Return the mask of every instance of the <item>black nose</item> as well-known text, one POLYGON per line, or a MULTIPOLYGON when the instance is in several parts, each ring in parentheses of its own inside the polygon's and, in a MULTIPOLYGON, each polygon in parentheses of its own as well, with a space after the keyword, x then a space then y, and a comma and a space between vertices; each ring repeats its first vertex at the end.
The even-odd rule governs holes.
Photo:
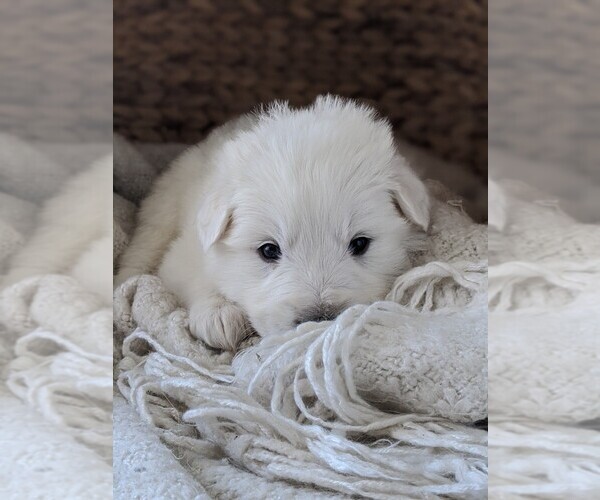
POLYGON ((344 306, 342 305, 325 304, 327 305, 321 305, 307 309, 301 312, 295 320, 294 322, 295 326, 310 321, 316 322, 327 321, 335 319, 344 308, 344 306))

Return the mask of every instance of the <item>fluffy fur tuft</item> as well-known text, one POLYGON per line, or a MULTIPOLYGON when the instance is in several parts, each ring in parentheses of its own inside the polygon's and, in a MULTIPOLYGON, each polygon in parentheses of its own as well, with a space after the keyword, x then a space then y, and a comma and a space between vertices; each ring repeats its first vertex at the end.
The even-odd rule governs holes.
POLYGON ((156 269, 166 285, 177 294, 190 310, 190 331, 213 347, 233 349, 245 335, 254 330, 264 336, 285 332, 303 321, 331 317, 353 304, 367 304, 385 297, 395 278, 409 267, 408 253, 422 242, 419 232, 428 229, 429 203, 425 187, 396 150, 389 121, 378 117, 373 109, 339 97, 321 96, 309 108, 291 109, 287 103, 277 102, 215 130, 205 141, 184 153, 157 184, 153 194, 145 201, 140 214, 141 224, 123 260, 119 280, 156 269), (274 262, 262 260, 256 249, 267 242, 279 246, 282 255, 274 262), (371 242, 364 255, 352 255, 349 242, 358 237, 367 237, 371 242))

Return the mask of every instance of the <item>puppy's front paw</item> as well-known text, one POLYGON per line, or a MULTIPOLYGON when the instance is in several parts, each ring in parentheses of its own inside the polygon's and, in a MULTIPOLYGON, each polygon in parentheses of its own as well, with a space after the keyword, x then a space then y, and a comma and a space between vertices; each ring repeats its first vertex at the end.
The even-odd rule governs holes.
POLYGON ((225 299, 212 301, 209 305, 205 304, 195 304, 190 308, 189 317, 189 328, 192 335, 202 340, 211 347, 227 350, 235 350, 241 341, 251 333, 252 329, 243 311, 236 305, 226 300, 225 299))

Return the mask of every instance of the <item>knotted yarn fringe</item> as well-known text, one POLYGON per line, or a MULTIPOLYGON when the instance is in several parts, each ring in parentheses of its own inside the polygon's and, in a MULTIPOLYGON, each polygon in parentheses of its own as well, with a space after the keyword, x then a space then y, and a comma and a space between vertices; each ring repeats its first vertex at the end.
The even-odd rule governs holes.
POLYGON ((391 426, 400 417, 389 412, 417 413, 428 417, 439 417, 462 423, 471 423, 486 417, 486 406, 481 404, 485 392, 472 387, 458 398, 452 390, 463 383, 462 376, 470 380, 472 385, 485 384, 486 332, 477 332, 480 341, 473 340, 477 322, 485 319, 485 305, 481 302, 463 311, 459 320, 456 314, 439 312, 426 316, 393 303, 381 302, 368 306, 354 306, 343 313, 335 322, 307 323, 284 335, 269 337, 237 356, 233 363, 238 385, 247 385, 249 394, 273 412, 286 418, 300 419, 336 430, 367 432, 391 426), (427 375, 429 364, 436 360, 440 371, 444 371, 444 352, 449 359, 459 351, 465 355, 465 365, 456 379, 450 370, 432 380, 427 375), (430 357, 429 361, 410 366, 410 374, 396 367, 408 356, 421 356, 425 353, 430 357), (425 399, 422 393, 411 387, 410 380, 418 379, 423 387, 431 381, 437 398, 425 399), (397 383, 388 387, 378 384, 378 378, 370 376, 372 371, 380 373, 390 372, 399 379, 397 383), (315 400, 311 411, 304 401, 315 400), (356 383, 357 373, 362 378, 360 386, 356 383), (391 367, 385 362, 386 357, 392 359, 391 367), (413 323, 409 330, 400 325, 413 323), (422 336, 415 342, 414 334, 422 336), (437 349, 428 342, 437 343, 437 349))
MULTIPOLYGON (((482 495, 487 483, 486 432, 454 422, 471 422, 486 415, 485 372, 485 332, 475 331, 472 336, 480 339, 478 363, 464 370, 472 386, 451 378, 433 381, 436 387, 450 390, 455 383, 461 393, 471 393, 472 401, 456 400, 434 408, 428 400, 429 412, 388 412, 370 403, 356 381, 352 363, 366 344, 396 344, 399 351, 412 348, 411 342, 390 338, 392 328, 414 321, 416 331, 423 324, 432 324, 430 336, 451 364, 454 353, 466 351, 461 344, 455 351, 447 347, 463 335, 456 325, 463 322, 466 331, 485 317, 485 304, 479 300, 471 312, 434 311, 425 314, 388 302, 350 308, 334 322, 302 324, 296 331, 266 339, 239 355, 231 366, 193 361, 168 350, 154 337, 139 329, 125 339, 118 387, 145 421, 159 430, 164 440, 192 453, 224 454, 237 465, 266 478, 293 481, 350 495, 360 495, 371 498, 421 498, 442 495, 458 498, 482 495), (437 331, 438 325, 447 325, 456 331, 437 331)), ((417 334, 410 329, 403 338, 418 342, 417 334)), ((465 332, 465 345, 474 340, 465 332)), ((402 378, 402 370, 391 376, 402 378)), ((429 334, 424 327, 423 339, 429 334)))
POLYGON ((37 409, 49 420, 68 429, 75 438, 94 449, 106 460, 110 460, 112 445, 112 426, 111 422, 112 382, 108 375, 112 368, 112 357, 87 352, 76 345, 54 333, 38 329, 18 339, 15 345, 15 360, 8 365, 6 384, 12 392, 37 409))
POLYGON ((600 434, 597 428, 587 428, 582 425, 577 426, 552 424, 529 419, 494 420, 490 421, 489 435, 490 459, 493 463, 494 473, 490 479, 489 490, 491 496, 501 498, 525 497, 531 495, 558 498, 574 497, 579 498, 591 498, 597 496, 600 483, 600 434))
POLYGON ((318 426, 302 425, 272 414, 241 390, 234 387, 208 383, 202 379, 170 378, 158 385, 143 385, 136 388, 139 394, 133 401, 144 418, 157 427, 165 440, 195 453, 206 453, 211 443, 216 445, 237 465, 267 478, 293 481, 328 489, 351 495, 361 495, 371 498, 397 498, 399 494, 412 498, 437 495, 446 495, 462 498, 461 494, 483 492, 486 486, 485 461, 484 457, 486 437, 481 430, 479 438, 456 430, 455 441, 470 440, 482 453, 461 456, 443 448, 415 448, 397 439, 401 435, 412 435, 416 441, 446 430, 441 426, 414 424, 390 429, 388 439, 380 438, 368 446, 332 433, 318 426), (181 431, 174 433, 165 419, 157 420, 157 412, 147 395, 158 390, 171 396, 177 395, 183 399, 195 398, 196 407, 182 413, 180 426, 193 423, 203 439, 194 436, 190 428, 187 436, 181 431))
POLYGON ((0 316, 9 333, 11 359, 3 370, 7 387, 17 396, 36 409, 47 419, 66 429, 75 439, 92 449, 107 462, 111 462, 112 448, 112 359, 110 346, 112 311, 104 306, 96 294, 86 290, 73 278, 60 275, 42 275, 27 278, 2 290, 0 294, 0 316))
POLYGON ((463 261, 450 263, 438 261, 434 261, 412 269, 398 277, 386 298, 387 300, 403 304, 412 309, 423 311, 430 311, 439 307, 458 308, 463 306, 470 301, 474 293, 483 291, 486 285, 487 267, 487 261, 483 260, 477 262, 463 261), (467 298, 461 301, 460 297, 467 291, 467 298))
POLYGON ((295 481, 352 495, 361 495, 372 498, 397 498, 398 494, 410 498, 438 495, 464 498, 464 494, 482 493, 486 487, 486 432, 418 415, 381 415, 370 425, 346 426, 362 436, 362 440, 348 439, 342 429, 333 432, 320 426, 301 423, 262 406, 244 388, 214 382, 212 378, 185 371, 169 356, 151 353, 146 362, 149 366, 146 374, 140 369, 123 375, 119 382, 123 392, 144 419, 158 429, 167 442, 196 453, 207 453, 214 444, 234 463, 266 478, 295 481), (148 375, 159 370, 162 375, 160 379, 148 375))
POLYGON ((600 260, 595 259, 581 262, 560 260, 545 262, 531 262, 513 261, 491 266, 488 271, 489 278, 488 299, 490 310, 496 312, 522 309, 525 305, 518 295, 527 289, 530 295, 536 292, 538 297, 537 305, 543 310, 549 306, 546 300, 553 291, 561 291, 573 297, 586 289, 593 283, 600 284, 600 260))

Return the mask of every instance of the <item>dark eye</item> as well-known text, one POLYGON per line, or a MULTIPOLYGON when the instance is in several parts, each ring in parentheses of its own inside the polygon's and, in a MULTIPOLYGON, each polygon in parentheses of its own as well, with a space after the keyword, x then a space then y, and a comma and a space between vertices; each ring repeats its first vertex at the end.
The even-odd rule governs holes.
POLYGON ((360 256, 366 253, 370 245, 371 239, 364 237, 357 237, 350 242, 349 246, 349 250, 353 256, 360 256))
POLYGON ((273 243, 266 243, 258 248, 258 252, 261 258, 268 262, 278 261, 281 256, 281 251, 279 246, 273 243))

